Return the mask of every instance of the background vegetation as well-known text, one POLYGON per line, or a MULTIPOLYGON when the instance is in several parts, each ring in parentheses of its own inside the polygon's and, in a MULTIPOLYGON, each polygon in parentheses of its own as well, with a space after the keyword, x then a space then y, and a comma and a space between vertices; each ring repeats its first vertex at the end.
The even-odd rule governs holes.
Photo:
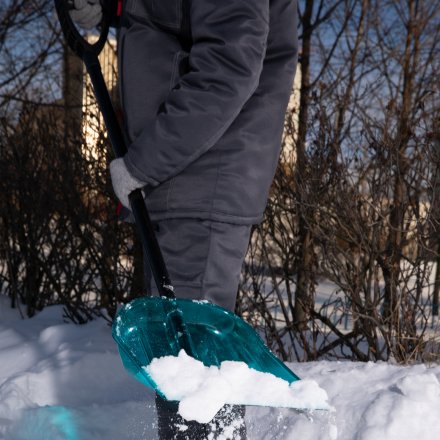
MULTIPOLYGON (((416 361, 438 361, 440 356, 439 300, 440 268, 440 0, 300 0, 300 46, 299 83, 287 115, 283 151, 263 223, 254 229, 243 274, 237 311, 263 333, 271 348, 286 360, 338 359, 416 361)), ((106 168, 109 158, 107 142, 94 106, 82 108, 82 66, 71 58, 63 44, 51 0, 5 0, 0 7, 0 290, 10 297, 12 307, 24 303, 23 315, 31 316, 49 304, 64 303, 67 317, 77 323, 85 322, 97 314, 113 317, 117 304, 143 294, 141 254, 131 226, 117 221, 116 205, 106 168), (84 153, 88 147, 81 130, 81 115, 86 112, 88 121, 96 121, 97 139, 93 154, 84 153)))

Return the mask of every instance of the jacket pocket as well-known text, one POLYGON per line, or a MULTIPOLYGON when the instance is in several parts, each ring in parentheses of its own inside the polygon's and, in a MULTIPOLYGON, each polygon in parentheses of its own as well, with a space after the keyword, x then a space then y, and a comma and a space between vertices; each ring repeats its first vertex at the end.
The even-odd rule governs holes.
POLYGON ((180 29, 182 17, 182 0, 127 0, 125 10, 132 15, 142 18, 146 18, 159 25, 175 29, 180 29))
POLYGON ((180 77, 189 71, 189 53, 184 51, 178 51, 174 56, 173 65, 173 69, 170 82, 170 91, 176 86, 179 81, 180 77))

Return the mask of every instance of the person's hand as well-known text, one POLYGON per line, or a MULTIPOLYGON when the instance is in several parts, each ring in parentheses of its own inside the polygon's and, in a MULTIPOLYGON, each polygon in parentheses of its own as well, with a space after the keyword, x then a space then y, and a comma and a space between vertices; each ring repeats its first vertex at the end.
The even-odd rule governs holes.
POLYGON ((100 0, 70 0, 70 13, 71 17, 75 24, 85 29, 91 29, 97 26, 101 22, 103 13, 101 4, 100 0))
POLYGON ((112 183, 113 188, 116 195, 124 207, 131 209, 130 208, 129 201, 128 197, 130 193, 136 189, 144 187, 147 183, 140 181, 130 174, 124 162, 123 158, 118 158, 111 161, 110 166, 110 171, 112 183))

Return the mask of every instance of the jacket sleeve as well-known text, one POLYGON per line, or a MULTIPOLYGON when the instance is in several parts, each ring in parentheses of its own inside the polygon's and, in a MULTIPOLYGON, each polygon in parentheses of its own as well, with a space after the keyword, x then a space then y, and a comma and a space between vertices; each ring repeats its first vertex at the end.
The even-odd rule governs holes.
POLYGON ((191 0, 190 15, 193 43, 189 56, 189 71, 181 77, 178 83, 169 94, 155 120, 144 127, 140 135, 129 147, 127 154, 124 158, 128 169, 136 178, 154 186, 176 175, 215 144, 231 124, 257 87, 264 60, 269 26, 269 0, 191 0))

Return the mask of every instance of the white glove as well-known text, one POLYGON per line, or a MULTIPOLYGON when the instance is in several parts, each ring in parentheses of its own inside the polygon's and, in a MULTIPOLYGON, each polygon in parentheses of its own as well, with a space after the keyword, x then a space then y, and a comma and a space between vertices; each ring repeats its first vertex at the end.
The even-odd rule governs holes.
POLYGON ((139 180, 130 174, 124 162, 123 158, 118 158, 111 161, 110 166, 109 164, 112 183, 113 188, 116 195, 124 207, 130 209, 130 206, 128 197, 130 193, 136 189, 144 187, 146 183, 139 180))
POLYGON ((101 4, 99 0, 71 0, 70 4, 71 8, 70 13, 71 17, 75 24, 85 29, 91 29, 97 26, 101 22, 103 13, 101 4))

